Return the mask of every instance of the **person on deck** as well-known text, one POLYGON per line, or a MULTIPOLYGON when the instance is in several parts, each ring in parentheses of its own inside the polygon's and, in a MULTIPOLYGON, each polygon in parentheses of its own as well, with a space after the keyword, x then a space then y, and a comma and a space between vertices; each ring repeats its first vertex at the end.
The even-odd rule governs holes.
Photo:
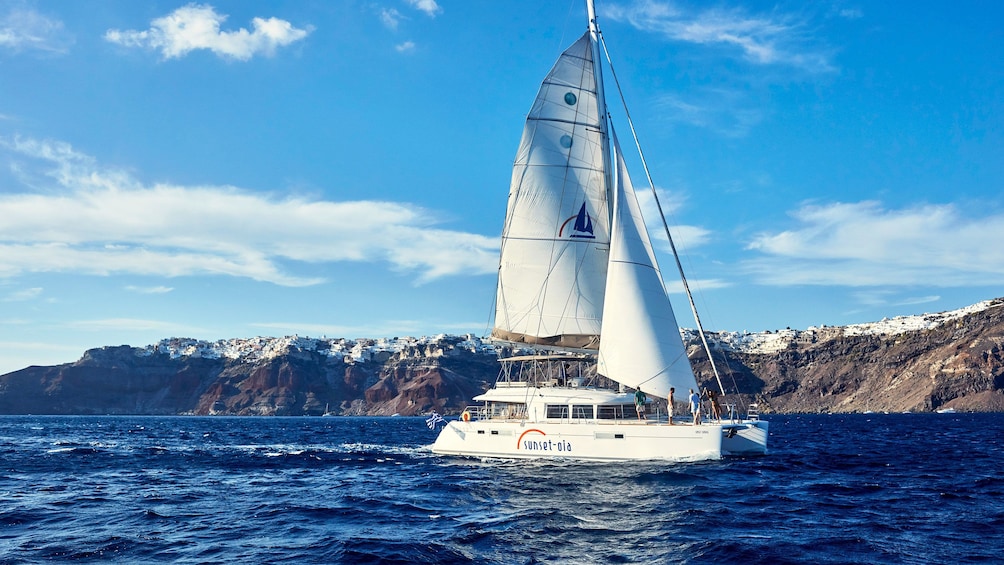
POLYGON ((709 389, 705 389, 705 394, 710 404, 713 417, 717 420, 721 420, 721 407, 717 395, 714 390, 709 389))
POLYGON ((674 402, 675 388, 671 386, 668 396, 668 424, 673 426, 674 402))
POLYGON ((639 420, 643 420, 647 419, 645 412, 645 404, 647 400, 646 394, 639 388, 635 393, 635 401, 636 409, 638 416, 639 420))
POLYGON ((693 419, 694 425, 699 425, 701 422, 701 399, 699 394, 692 389, 688 389, 690 393, 689 397, 690 407, 694 420, 693 419))

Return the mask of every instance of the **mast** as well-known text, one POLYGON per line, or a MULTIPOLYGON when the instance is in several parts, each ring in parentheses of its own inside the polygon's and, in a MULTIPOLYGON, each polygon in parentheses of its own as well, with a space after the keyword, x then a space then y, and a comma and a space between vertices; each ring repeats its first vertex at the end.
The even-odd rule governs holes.
MULTIPOLYGON (((607 112, 600 54, 600 42, 601 34, 598 24, 593 0, 586 0, 589 35, 590 33, 594 77, 596 85, 596 91, 597 102, 600 119, 600 134, 603 141, 601 146, 607 201, 612 202, 612 167, 610 154, 609 117, 607 112)), ((612 205, 608 210, 607 225, 609 225, 613 215, 612 205)))

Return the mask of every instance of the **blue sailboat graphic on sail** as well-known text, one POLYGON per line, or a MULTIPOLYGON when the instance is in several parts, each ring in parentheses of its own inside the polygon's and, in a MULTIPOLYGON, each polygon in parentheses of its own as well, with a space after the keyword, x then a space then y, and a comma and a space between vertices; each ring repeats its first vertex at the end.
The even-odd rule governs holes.
POLYGON ((576 216, 567 219, 562 225, 559 235, 560 236, 569 222, 574 219, 574 223, 569 237, 574 238, 580 238, 595 239, 593 226, 591 218, 586 209, 586 204, 584 201, 576 216))

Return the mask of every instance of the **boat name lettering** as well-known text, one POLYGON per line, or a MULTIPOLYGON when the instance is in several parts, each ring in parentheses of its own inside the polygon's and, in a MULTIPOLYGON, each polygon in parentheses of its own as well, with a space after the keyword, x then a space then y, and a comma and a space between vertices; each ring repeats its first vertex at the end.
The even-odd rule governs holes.
POLYGON ((572 451, 572 445, 570 442, 563 440, 556 441, 550 440, 535 440, 527 439, 523 441, 523 449, 527 450, 542 451, 549 451, 568 452, 572 451))

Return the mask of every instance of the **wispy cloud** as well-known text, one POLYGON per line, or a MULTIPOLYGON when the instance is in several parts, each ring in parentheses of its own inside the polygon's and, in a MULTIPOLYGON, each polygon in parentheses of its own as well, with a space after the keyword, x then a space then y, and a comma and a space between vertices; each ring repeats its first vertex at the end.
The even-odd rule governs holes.
POLYGON ((410 41, 406 41, 394 47, 399 52, 409 52, 414 50, 415 46, 414 42, 410 41))
MULTIPOLYGON (((710 239, 711 232, 707 229, 696 226, 677 224, 672 223, 673 216, 684 204, 684 199, 677 193, 672 193, 663 189, 657 188, 659 202, 666 217, 674 243, 680 250, 691 249, 707 244, 710 239)), ((664 251, 670 251, 668 240, 665 231, 665 227, 659 215, 659 207, 650 189, 646 188, 636 187, 637 197, 650 234, 652 236, 654 245, 661 246, 664 251)))
POLYGON ((660 120, 708 129, 728 138, 741 138, 747 136, 751 130, 763 121, 765 110, 751 106, 745 100, 747 95, 721 88, 704 88, 690 100, 684 100, 679 94, 663 94, 655 100, 655 107, 660 110, 659 116, 660 120))
POLYGON ((144 287, 140 287, 129 285, 124 288, 128 291, 143 294, 164 294, 172 292, 174 289, 173 287, 163 286, 144 287))
POLYGON ((36 287, 13 292, 4 297, 2 301, 11 302, 17 302, 33 300, 41 295, 44 289, 40 287, 36 287))
POLYGON ((401 20, 403 17, 399 11, 393 8, 383 9, 380 12, 380 19, 384 26, 393 31, 397 30, 401 20))
POLYGON ((846 8, 838 10, 839 17, 852 20, 861 18, 865 15, 862 10, 858 8, 846 8))
POLYGON ((102 275, 131 274, 171 277, 207 274, 244 277, 293 287, 320 283, 320 277, 295 275, 297 265, 344 262, 387 262, 394 270, 415 274, 419 283, 440 277, 494 272, 498 239, 440 228, 435 213, 407 203, 372 201, 323 201, 256 193, 229 186, 146 185, 124 172, 106 168, 64 143, 0 138, 0 148, 21 172, 23 187, 3 187, 0 194, 0 277, 12 277, 31 272, 66 272, 102 275))
POLYGON ((221 26, 228 16, 217 13, 212 6, 192 3, 180 8, 165 16, 152 20, 150 29, 142 31, 110 29, 103 35, 107 41, 129 47, 138 47, 159 50, 165 59, 179 58, 194 50, 205 49, 225 58, 246 61, 259 54, 272 55, 277 48, 289 45, 306 37, 313 29, 309 26, 302 29, 294 27, 290 22, 273 17, 267 18, 256 17, 252 19, 253 31, 242 28, 235 31, 222 31, 221 26))
POLYGON ((764 233, 755 238, 748 248, 763 253, 763 257, 747 261, 743 266, 764 285, 795 285, 799 284, 861 286, 905 285, 948 287, 998 285, 1004 277, 1004 246, 996 245, 991 234, 1004 234, 1004 215, 989 215, 982 217, 963 216, 951 205, 924 205, 900 209, 886 209, 878 202, 867 201, 856 203, 836 203, 825 205, 806 205, 792 213, 798 227, 777 233, 764 233))
POLYGON ((674 2, 650 0, 637 0, 628 5, 607 5, 601 12, 601 18, 627 23, 640 30, 660 34, 672 40, 705 45, 715 45, 736 49, 747 60, 755 64, 792 66, 815 72, 828 72, 835 69, 830 61, 830 54, 814 45, 808 23, 796 16, 773 12, 763 15, 754 15, 741 8, 707 8, 700 11, 681 7, 674 2))
POLYGON ((60 20, 48 17, 34 10, 21 8, 11 10, 0 16, 0 47, 16 51, 33 50, 54 53, 66 53, 73 39, 65 33, 63 24, 60 20))
POLYGON ((856 292, 852 295, 857 302, 863 305, 871 307, 882 306, 909 306, 936 302, 942 298, 938 295, 932 295, 901 297, 900 291, 885 289, 870 289, 856 292))
POLYGON ((434 17, 439 14, 442 10, 435 0, 406 0, 409 5, 431 17, 434 17))
POLYGON ((93 332, 119 331, 128 332, 154 332, 164 335, 193 335, 206 332, 205 329, 163 321, 128 318, 111 318, 109 319, 83 320, 67 322, 65 326, 73 330, 93 332))
MULTIPOLYGON (((726 288, 730 287, 733 283, 719 279, 691 279, 688 277, 687 281, 690 289, 694 292, 698 293, 715 289, 726 288)), ((685 290, 682 282, 676 272, 675 266, 661 266, 663 278, 665 282, 667 292, 671 294, 684 294, 685 290), (673 269, 672 271, 666 269, 673 269)), ((678 317, 681 314, 677 313, 678 317)))

